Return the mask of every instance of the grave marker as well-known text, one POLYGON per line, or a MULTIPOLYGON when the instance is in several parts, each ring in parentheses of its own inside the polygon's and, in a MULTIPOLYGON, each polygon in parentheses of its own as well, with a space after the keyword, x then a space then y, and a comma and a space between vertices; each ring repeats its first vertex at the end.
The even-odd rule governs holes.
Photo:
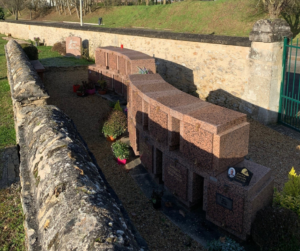
POLYGON ((82 39, 80 37, 76 37, 74 36, 72 37, 67 37, 66 40, 66 56, 73 57, 71 56, 79 58, 81 57, 82 43, 82 39))

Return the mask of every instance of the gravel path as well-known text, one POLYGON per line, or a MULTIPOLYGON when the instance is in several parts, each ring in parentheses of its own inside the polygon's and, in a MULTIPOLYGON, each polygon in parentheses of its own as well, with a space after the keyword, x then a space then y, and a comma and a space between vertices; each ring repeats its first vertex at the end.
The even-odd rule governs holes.
MULTIPOLYGON (((147 242, 151 250, 156 251, 170 250, 174 251, 191 250, 204 250, 200 245, 185 234, 159 211, 154 210, 148 199, 142 192, 127 170, 120 167, 116 162, 111 152, 111 143, 107 142, 100 132, 100 124, 110 111, 107 101, 96 95, 83 98, 78 97, 69 90, 66 92, 57 92, 55 86, 46 86, 51 97, 49 103, 57 106, 65 112, 75 123, 80 133, 97 159, 97 161, 108 181, 119 197, 136 227, 142 236, 147 242)), ((300 141, 296 140, 284 135, 253 120, 249 119, 251 125, 249 151, 247 158, 273 169, 275 178, 276 187, 281 188, 287 178, 288 173, 293 165, 298 173, 300 173, 300 141)))
MULTIPOLYGON (((300 141, 280 133, 270 128, 263 125, 256 121, 249 119, 250 125, 249 153, 247 157, 251 157, 249 159, 257 163, 273 169, 273 173, 275 180, 275 187, 281 190, 284 184, 288 179, 288 174, 292 167, 294 167, 297 173, 300 174, 300 141)), ((295 130, 295 134, 298 134, 295 130)))

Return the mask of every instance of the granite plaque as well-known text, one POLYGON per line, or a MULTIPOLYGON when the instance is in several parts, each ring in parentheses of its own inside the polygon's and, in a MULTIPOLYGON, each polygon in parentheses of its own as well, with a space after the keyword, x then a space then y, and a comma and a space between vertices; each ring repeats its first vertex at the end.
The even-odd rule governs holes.
POLYGON ((221 206, 230 210, 232 210, 233 203, 232 199, 229 198, 222 195, 218 193, 216 193, 216 202, 218 205, 222 205, 221 206))
POLYGON ((231 181, 232 180, 242 183, 244 187, 245 186, 249 185, 250 182, 252 178, 253 174, 253 173, 248 170, 247 168, 243 167, 242 168, 236 167, 229 167, 228 170, 228 177, 231 181))
POLYGON ((82 40, 80 37, 76 37, 72 36, 74 37, 67 37, 66 40, 66 56, 71 56, 78 57, 80 58, 81 56, 82 40))

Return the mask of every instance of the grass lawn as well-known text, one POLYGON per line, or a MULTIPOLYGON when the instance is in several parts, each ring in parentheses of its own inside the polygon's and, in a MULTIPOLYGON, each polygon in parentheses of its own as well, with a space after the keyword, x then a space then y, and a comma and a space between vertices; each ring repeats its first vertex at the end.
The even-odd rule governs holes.
MULTIPOLYGON (((0 251, 25 250, 24 242, 25 238, 23 226, 23 220, 21 203, 20 198, 20 190, 7 188, 0 190, 0 251)), ((16 139, 14 127, 12 103, 10 93, 10 89, 7 78, 6 58, 5 57, 4 46, 7 41, 2 39, 3 35, 0 34, 0 156, 5 147, 8 147, 16 144, 16 139)))
MULTIPOLYGON (((235 36, 241 36, 248 37, 254 23, 258 20, 267 17, 267 14, 260 11, 256 8, 257 1, 251 0, 219 0, 217 1, 185 1, 164 5, 155 5, 147 6, 143 5, 135 6, 121 6, 102 8, 98 8, 93 12, 84 16, 82 20, 86 23, 98 23, 98 18, 101 17, 103 18, 104 27, 122 27, 126 28, 137 27, 161 30, 169 30, 175 32, 182 32, 202 34, 209 34, 235 36)), ((79 22, 74 8, 72 11, 74 13, 70 16, 69 13, 60 15, 54 10, 41 18, 36 16, 36 20, 55 21, 68 21, 79 22)), ((20 20, 25 19, 29 19, 29 10, 24 10, 21 14, 20 20)), ((11 16, 6 19, 15 19, 11 16)))
POLYGON ((53 46, 38 46, 39 56, 39 60, 43 65, 44 66, 52 66, 63 67, 74 66, 87 65, 94 64, 94 61, 89 61, 85 59, 79 59, 72 57, 67 57, 61 56, 58 52, 54 51, 51 50, 53 46))
POLYGON ((17 144, 16 143, 16 140, 14 127, 13 114, 12 104, 10 92, 10 88, 8 83, 7 76, 6 60, 5 56, 4 47, 7 41, 2 39, 3 35, 0 35, 0 151, 4 149, 5 147, 17 144))

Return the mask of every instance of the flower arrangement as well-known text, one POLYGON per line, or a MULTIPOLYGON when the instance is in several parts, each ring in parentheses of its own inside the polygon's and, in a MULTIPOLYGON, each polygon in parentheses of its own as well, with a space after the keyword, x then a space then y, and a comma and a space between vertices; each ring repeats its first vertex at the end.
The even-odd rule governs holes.
POLYGON ((150 74, 149 71, 149 70, 144 67, 144 68, 137 67, 139 71, 139 74, 150 74))
POLYGON ((126 131, 127 127, 127 120, 125 114, 122 112, 117 110, 113 110, 108 119, 104 124, 102 129, 102 133, 103 133, 105 137, 111 137, 115 139, 126 131))
POLYGON ((40 38, 38 37, 34 37, 34 41, 37 42, 41 41, 40 40, 40 38))
POLYGON ((111 147, 112 147, 112 150, 116 158, 120 159, 121 160, 128 159, 129 157, 130 152, 129 151, 129 146, 125 143, 119 140, 115 142, 114 142, 111 147))

